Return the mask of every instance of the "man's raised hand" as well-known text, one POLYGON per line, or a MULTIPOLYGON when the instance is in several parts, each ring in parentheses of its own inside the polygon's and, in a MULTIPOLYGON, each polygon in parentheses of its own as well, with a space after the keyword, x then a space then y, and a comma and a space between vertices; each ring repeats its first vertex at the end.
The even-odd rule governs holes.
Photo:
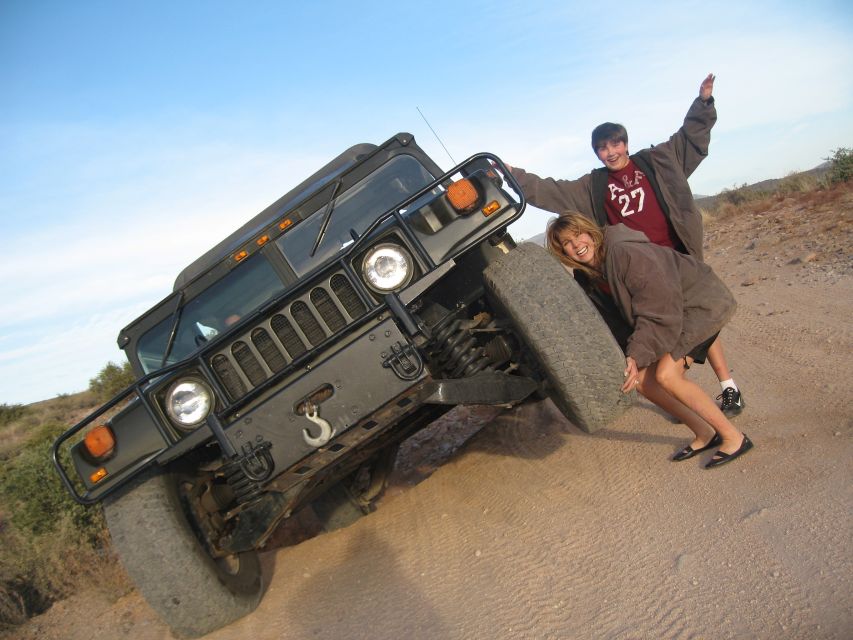
POLYGON ((702 82, 700 86, 700 92, 699 96, 703 101, 707 102, 712 95, 715 76, 714 74, 709 74, 702 82))

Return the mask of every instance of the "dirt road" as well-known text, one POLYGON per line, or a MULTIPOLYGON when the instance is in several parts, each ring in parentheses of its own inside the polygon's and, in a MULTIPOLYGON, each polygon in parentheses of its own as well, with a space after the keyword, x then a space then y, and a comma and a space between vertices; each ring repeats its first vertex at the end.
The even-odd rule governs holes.
MULTIPOLYGON (((736 294, 740 308, 722 338, 748 406, 737 422, 757 447, 742 459, 714 471, 701 468, 710 454, 675 464, 667 458, 689 441, 688 431, 642 403, 604 431, 587 436, 565 420, 548 401, 504 411, 483 408, 456 412, 408 445, 378 511, 353 526, 263 554, 268 590, 256 613, 210 635, 209 640, 340 638, 364 639, 625 638, 853 638, 853 394, 850 389, 853 348, 853 272, 851 268, 851 193, 843 194, 844 207, 780 203, 778 211, 709 225, 707 259, 736 294)), ((172 636, 135 592, 113 604, 93 602, 87 594, 62 602, 21 630, 22 638, 161 640, 172 636)), ((693 378, 714 396, 719 390, 709 366, 692 369, 693 378)))

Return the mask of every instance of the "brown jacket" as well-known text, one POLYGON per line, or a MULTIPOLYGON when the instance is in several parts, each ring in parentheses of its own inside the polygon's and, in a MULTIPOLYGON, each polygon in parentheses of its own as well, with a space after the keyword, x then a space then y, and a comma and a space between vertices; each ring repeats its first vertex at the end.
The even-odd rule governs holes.
POLYGON ((675 360, 681 358, 694 348, 720 331, 736 310, 736 303, 730 291, 708 266, 691 256, 651 243, 643 233, 619 224, 605 228, 605 276, 621 313, 633 330, 627 341, 626 355, 634 358, 640 368, 648 366, 669 352, 675 360))
MULTIPOLYGON (((666 142, 638 152, 631 157, 648 178, 656 194, 661 207, 688 253, 702 261, 703 232, 701 215, 696 207, 687 179, 708 154, 711 130, 717 118, 713 97, 706 103, 697 97, 691 105, 681 128, 666 142)), ((570 210, 577 211, 593 219, 601 226, 608 224, 604 208, 604 200, 607 187, 607 168, 599 168, 576 180, 542 178, 515 166, 512 171, 529 202, 536 207, 560 214, 570 210)))

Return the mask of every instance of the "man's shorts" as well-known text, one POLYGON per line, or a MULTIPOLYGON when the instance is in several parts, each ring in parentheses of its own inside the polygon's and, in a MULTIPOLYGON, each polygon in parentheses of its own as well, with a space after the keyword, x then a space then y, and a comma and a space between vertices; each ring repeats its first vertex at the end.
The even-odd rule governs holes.
POLYGON ((704 364, 706 359, 708 350, 713 343, 718 338, 719 332, 695 347, 686 355, 691 357, 695 363, 704 364))

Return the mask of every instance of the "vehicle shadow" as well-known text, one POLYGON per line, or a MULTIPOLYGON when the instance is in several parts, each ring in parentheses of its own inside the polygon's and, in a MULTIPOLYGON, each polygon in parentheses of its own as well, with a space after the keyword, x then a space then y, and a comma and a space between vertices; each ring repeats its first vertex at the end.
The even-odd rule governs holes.
POLYGON ((265 627, 282 625, 288 631, 283 637, 372 638, 398 638, 404 632, 411 638, 451 638, 450 627, 415 583, 400 570, 393 549, 368 527, 359 527, 345 538, 346 549, 332 562, 318 562, 322 569, 310 571, 292 566, 276 567, 276 558, 286 558, 276 553, 264 554, 264 573, 275 577, 262 605, 275 599, 274 610, 256 617, 265 620, 265 627), (299 586, 284 589, 287 594, 277 593, 283 580, 299 586), (394 612, 388 609, 387 602, 394 602, 394 612), (293 574, 296 570, 296 574, 283 578, 281 572, 293 574), (405 616, 400 616, 399 611, 406 611, 405 616))

